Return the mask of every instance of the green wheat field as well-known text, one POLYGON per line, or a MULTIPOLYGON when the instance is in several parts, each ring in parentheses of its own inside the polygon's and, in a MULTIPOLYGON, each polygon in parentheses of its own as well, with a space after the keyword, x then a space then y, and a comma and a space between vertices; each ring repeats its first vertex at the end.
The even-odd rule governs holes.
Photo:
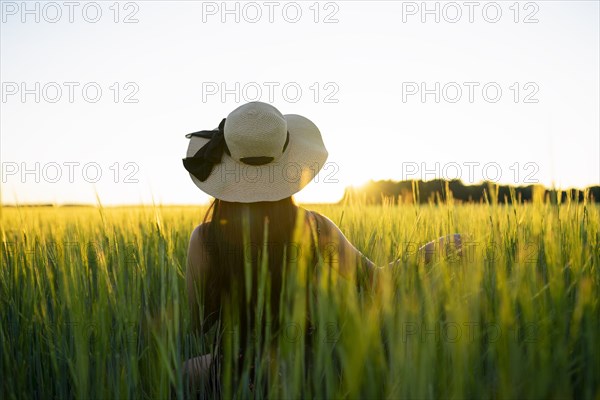
MULTIPOLYGON (((502 205, 492 200, 481 204, 378 205, 372 206, 351 202, 341 205, 305 205, 331 218, 357 248, 381 266, 399 258, 397 265, 379 269, 373 288, 326 273, 315 281, 304 278, 301 259, 287 281, 280 320, 284 329, 275 339, 275 347, 268 351, 258 345, 248 346, 248 364, 241 365, 241 375, 234 374, 236 337, 233 332, 226 340, 221 384, 222 398, 383 398, 396 399, 479 398, 600 399, 600 206, 592 203, 552 203, 538 198, 534 203, 502 205), (415 252, 418 245, 454 232, 464 233, 463 256, 442 249, 432 262, 425 265, 415 252), (303 337, 308 308, 314 320, 313 344, 308 351, 303 337), (307 285, 318 295, 306 297, 307 285), (256 381, 249 380, 251 368, 256 381)), ((0 398, 186 398, 190 394, 182 375, 182 363, 188 358, 210 352, 212 331, 202 337, 191 332, 185 282, 186 256, 190 233, 202 220, 207 207, 98 207, 0 207, 2 248, 0 272, 0 398)), ((208 385, 194 395, 211 398, 216 393, 208 385)), ((258 287, 262 298, 269 297, 268 284, 258 287)))

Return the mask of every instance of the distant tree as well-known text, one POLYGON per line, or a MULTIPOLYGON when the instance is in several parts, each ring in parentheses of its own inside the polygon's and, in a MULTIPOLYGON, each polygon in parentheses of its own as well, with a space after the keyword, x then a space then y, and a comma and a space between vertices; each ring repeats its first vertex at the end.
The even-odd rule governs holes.
POLYGON ((448 180, 437 179, 428 181, 416 180, 396 181, 390 180, 370 181, 361 188, 347 188, 342 202, 354 200, 359 200, 367 204, 381 204, 385 202, 393 204, 418 202, 423 204, 431 202, 436 203, 447 202, 451 195, 452 200, 459 203, 466 202, 480 203, 487 201, 496 201, 502 204, 516 202, 530 202, 537 198, 555 203, 559 201, 565 202, 569 197, 573 200, 581 202, 587 197, 587 201, 600 202, 600 186, 592 186, 585 189, 574 189, 560 190, 548 189, 540 185, 517 186, 509 185, 498 185, 492 182, 485 181, 481 183, 472 185, 464 185, 461 180, 448 180))

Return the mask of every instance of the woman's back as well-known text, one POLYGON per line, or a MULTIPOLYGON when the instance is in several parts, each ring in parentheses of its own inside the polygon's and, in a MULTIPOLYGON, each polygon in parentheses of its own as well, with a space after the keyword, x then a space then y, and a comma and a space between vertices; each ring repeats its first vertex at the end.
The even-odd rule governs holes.
MULTIPOLYGON (((269 348, 292 329, 296 335, 298 326, 290 326, 287 312, 297 298, 288 298, 283 289, 290 282, 298 279, 298 273, 301 269, 304 275, 301 280, 308 282, 318 262, 318 242, 317 221, 314 215, 287 200, 279 204, 272 204, 268 207, 216 205, 213 211, 211 220, 200 225, 193 231, 188 252, 187 285, 193 326, 195 331, 206 333, 214 324, 218 325, 212 345, 219 361, 223 360, 224 353, 237 354, 237 371, 242 370, 248 354, 253 354, 259 348, 264 349, 269 348), (242 214, 236 216, 234 208, 242 214), (259 225, 260 220, 268 222, 259 225)), ((304 289, 303 305, 305 314, 303 342, 305 351, 309 349, 312 327, 309 304, 311 285, 307 284, 304 289)))

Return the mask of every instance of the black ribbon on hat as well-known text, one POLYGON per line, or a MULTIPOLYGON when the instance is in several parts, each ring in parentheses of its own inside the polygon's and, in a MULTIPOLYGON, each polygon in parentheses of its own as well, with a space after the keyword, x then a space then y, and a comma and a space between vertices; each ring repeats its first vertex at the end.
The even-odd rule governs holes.
POLYGON ((224 118, 221 122, 216 130, 205 130, 191 133, 186 135, 186 138, 199 137, 211 139, 203 146, 191 157, 187 157, 182 160, 184 166, 187 171, 202 182, 206 180, 212 171, 214 165, 220 163, 224 151, 230 155, 224 136, 224 127, 226 119, 224 118))
MULTIPOLYGON (((193 156, 182 159, 185 169, 203 183, 210 175, 214 166, 221 162, 223 153, 231 154, 227 146, 224 135, 225 117, 221 122, 216 130, 206 130, 185 134, 186 138, 199 137, 211 139, 207 143, 198 150, 193 156)), ((270 163, 274 158, 272 157, 263 156, 259 157, 245 157, 238 160, 249 165, 262 165, 270 163)), ((282 154, 285 151, 289 142, 289 130, 282 150, 282 154)))

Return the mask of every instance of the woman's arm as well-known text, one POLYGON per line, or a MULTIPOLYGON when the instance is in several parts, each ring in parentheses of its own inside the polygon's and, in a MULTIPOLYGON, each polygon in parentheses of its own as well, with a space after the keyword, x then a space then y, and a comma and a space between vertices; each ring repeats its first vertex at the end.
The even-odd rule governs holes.
POLYGON ((459 256, 462 255, 462 238, 460 234, 457 233, 440 238, 437 240, 431 241, 419 248, 418 256, 423 259, 425 264, 438 259, 441 257, 445 257, 449 259, 455 255, 459 256))
POLYGON ((202 265, 202 254, 201 237, 202 225, 198 225, 192 232, 189 243, 187 255, 186 276, 186 285, 188 301, 191 317, 191 324, 193 332, 198 332, 200 326, 199 322, 200 318, 200 304, 201 288, 200 281, 202 265))
MULTIPOLYGON (((384 268, 377 265, 353 246, 333 221, 326 217, 313 211, 312 213, 317 220, 320 232, 319 239, 319 247, 323 256, 325 261, 335 269, 343 276, 347 278, 351 277, 354 272, 357 265, 362 266, 365 270, 369 283, 373 282, 374 275, 377 270, 384 268)), ((453 234, 428 243, 422 246, 418 250, 418 260, 422 260, 427 264, 436 258, 437 253, 443 249, 447 249, 449 243, 453 243, 459 255, 461 247, 461 238, 460 234, 453 234)), ((400 260, 394 260, 386 266, 391 267, 397 265, 400 260)))
MULTIPOLYGON (((206 333, 217 319, 218 311, 218 295, 210 290, 215 288, 208 281, 208 270, 210 263, 206 240, 207 235, 206 231, 208 226, 202 223, 194 229, 191 235, 187 253, 186 270, 186 288, 191 316, 192 331, 196 333, 206 333)), ((187 359, 182 366, 182 371, 186 383, 193 389, 200 387, 200 383, 208 379, 213 358, 211 353, 187 359)))
POLYGON ((378 268, 371 260, 354 247, 333 221, 326 217, 313 211, 312 213, 317 221, 319 232, 319 248, 324 261, 337 271, 345 278, 351 278, 356 272, 356 266, 362 266, 367 275, 368 283, 372 283, 375 270, 378 268))
POLYGON ((186 278, 186 285, 188 300, 191 316, 191 323, 193 331, 204 333, 215 323, 218 310, 216 309, 217 303, 216 293, 211 293, 211 286, 208 282, 209 255, 206 249, 206 224, 201 224, 194 229, 191 235, 187 255, 186 278), (204 306, 201 311, 200 305, 204 306))

